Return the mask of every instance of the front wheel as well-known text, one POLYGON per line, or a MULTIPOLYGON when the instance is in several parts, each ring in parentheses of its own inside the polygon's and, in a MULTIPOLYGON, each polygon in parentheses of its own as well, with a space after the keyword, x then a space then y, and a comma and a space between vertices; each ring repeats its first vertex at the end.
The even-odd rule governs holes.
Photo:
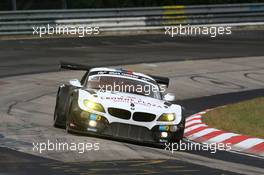
POLYGON ((66 109, 66 132, 69 133, 70 133, 69 124, 70 116, 72 105, 72 96, 70 96, 66 109))
POLYGON ((183 118, 184 119, 180 122, 179 126, 180 126, 179 130, 177 130, 173 136, 172 141, 175 142, 180 142, 184 137, 185 123, 185 119, 183 118))
POLYGON ((57 99, 59 98, 57 95, 56 103, 54 111, 53 122, 53 126, 57 128, 61 128, 65 127, 61 124, 59 124, 63 122, 59 121, 60 118, 58 113, 58 109, 59 103, 58 105, 59 100, 57 99))

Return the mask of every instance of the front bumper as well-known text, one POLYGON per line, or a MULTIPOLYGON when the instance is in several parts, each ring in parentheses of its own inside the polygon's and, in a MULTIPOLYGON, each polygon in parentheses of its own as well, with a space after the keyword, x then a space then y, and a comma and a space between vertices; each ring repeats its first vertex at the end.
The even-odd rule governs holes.
POLYGON ((109 123, 107 119, 103 116, 99 116, 95 114, 84 111, 78 110, 74 110, 70 112, 69 122, 67 122, 69 131, 85 134, 90 134, 110 137, 141 142, 156 143, 162 143, 171 142, 175 141, 175 138, 178 137, 177 132, 185 127, 180 125, 175 125, 178 129, 174 131, 170 131, 169 129, 165 130, 163 129, 167 127, 160 127, 160 125, 157 125, 150 130, 146 127, 128 124, 122 123, 109 123), (91 127, 91 122, 93 124, 91 127))

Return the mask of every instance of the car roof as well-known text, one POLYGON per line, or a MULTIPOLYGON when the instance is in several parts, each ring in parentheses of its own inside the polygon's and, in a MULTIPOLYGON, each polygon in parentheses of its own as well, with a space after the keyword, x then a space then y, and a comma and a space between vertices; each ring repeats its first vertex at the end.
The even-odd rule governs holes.
POLYGON ((152 78, 152 77, 142 73, 136 72, 133 71, 120 68, 111 68, 101 67, 97 67, 99 68, 94 68, 90 69, 89 74, 92 73, 92 74, 96 72, 104 72, 106 74, 110 74, 110 72, 122 73, 124 73, 119 76, 127 77, 125 76, 126 74, 135 75, 133 76, 138 77, 138 79, 142 79, 142 77, 146 79, 152 80, 151 81, 156 83, 155 79, 152 78))

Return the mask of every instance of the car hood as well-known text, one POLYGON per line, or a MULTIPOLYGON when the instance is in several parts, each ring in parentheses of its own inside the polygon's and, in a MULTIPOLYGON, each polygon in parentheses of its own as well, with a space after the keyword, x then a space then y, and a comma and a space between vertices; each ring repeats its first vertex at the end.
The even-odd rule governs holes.
POLYGON ((103 105, 105 109, 113 107, 116 108, 126 109, 131 111, 134 112, 145 112, 152 113, 157 115, 161 115, 163 113, 167 113, 175 111, 171 108, 171 105, 162 100, 156 99, 149 97, 135 94, 119 92, 104 91, 106 92, 91 90, 79 90, 79 100, 89 99, 95 102, 99 103, 103 105))

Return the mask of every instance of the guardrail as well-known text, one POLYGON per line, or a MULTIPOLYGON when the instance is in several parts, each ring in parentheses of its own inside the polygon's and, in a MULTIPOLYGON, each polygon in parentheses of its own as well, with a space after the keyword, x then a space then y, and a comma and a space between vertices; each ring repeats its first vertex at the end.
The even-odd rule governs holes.
POLYGON ((101 31, 136 30, 134 29, 145 30, 161 28, 168 25, 187 24, 193 25, 206 24, 239 23, 252 22, 264 22, 264 3, 252 3, 248 4, 235 4, 213 5, 180 6, 149 7, 139 8, 128 8, 106 9, 90 9, 68 10, 41 10, 19 11, 0 11, 0 35, 25 34, 31 34, 33 31, 32 26, 44 26, 48 24, 52 26, 59 25, 77 25, 99 26, 101 31))

